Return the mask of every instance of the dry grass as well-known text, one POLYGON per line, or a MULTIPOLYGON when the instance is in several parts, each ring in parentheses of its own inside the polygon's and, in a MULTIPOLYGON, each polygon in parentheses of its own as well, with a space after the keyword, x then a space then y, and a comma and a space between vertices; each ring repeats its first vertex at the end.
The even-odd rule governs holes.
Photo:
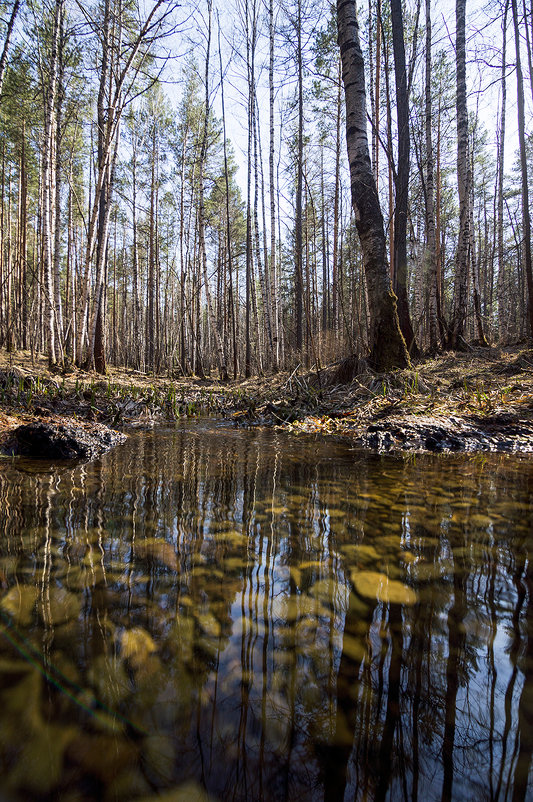
POLYGON ((217 412, 245 422, 288 425, 294 429, 307 431, 340 432, 384 419, 430 418, 439 419, 502 416, 523 420, 533 420, 533 352, 531 348, 515 346, 511 348, 474 349, 466 353, 447 353, 415 364, 411 369, 378 375, 359 362, 354 378, 344 364, 337 363, 318 372, 298 370, 222 384, 215 379, 203 380, 192 378, 174 379, 164 376, 149 376, 129 369, 111 368, 106 376, 73 368, 61 373, 49 371, 45 357, 33 357, 27 351, 10 354, 0 350, 0 376, 9 377, 9 393, 0 387, 0 432, 11 429, 20 422, 42 416, 59 416, 102 421, 115 426, 153 422, 209 412, 217 412))

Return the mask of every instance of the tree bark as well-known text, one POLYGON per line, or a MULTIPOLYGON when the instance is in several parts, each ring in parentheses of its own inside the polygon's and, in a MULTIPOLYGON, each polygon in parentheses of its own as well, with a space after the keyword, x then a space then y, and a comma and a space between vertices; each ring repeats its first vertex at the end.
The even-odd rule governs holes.
POLYGON ((208 132, 210 112, 209 95, 209 69, 211 34, 211 25, 212 9, 211 0, 208 0, 208 21, 207 46, 205 68, 205 110, 199 166, 199 210, 198 214, 199 244, 199 257, 201 262, 208 315, 212 334, 215 340, 220 379, 224 381, 228 381, 228 372, 224 344, 218 330, 210 292, 207 268, 207 257, 205 241, 205 210, 204 187, 204 170, 207 159, 208 141, 208 132))
POLYGON ((224 176, 225 182, 226 239, 227 256, 229 304, 231 318, 233 365, 233 379, 236 380, 238 372, 238 360, 236 326, 236 306, 234 298, 233 281, 232 234, 231 229, 230 206, 230 193, 228 163, 226 127, 225 101, 224 90, 224 74, 222 64, 222 52, 220 44, 220 22, 218 19, 218 43, 220 66, 221 98, 223 135, 224 176))
POLYGON ((454 308, 448 345, 452 349, 464 349, 464 327, 466 318, 468 267, 470 255, 469 245, 470 241, 470 195, 471 177, 468 136, 468 117, 466 87, 466 41, 465 30, 466 0, 456 0, 456 104, 457 126, 457 166, 459 201, 459 233, 456 257, 454 308))
POLYGON ((497 168, 497 242, 498 264, 497 294, 498 302, 498 330, 499 338, 502 339, 505 331, 504 312, 506 299, 505 294, 505 278, 504 229, 503 223, 504 211, 504 167, 505 147, 507 92, 506 75, 507 63, 506 59, 507 27, 509 0, 505 0, 504 13, 502 24, 502 44, 501 101, 500 126, 498 145, 497 168))
POLYGON ((521 175, 523 244, 523 259, 526 277, 528 294, 528 314, 531 337, 533 335, 533 278, 531 244, 531 223, 529 205, 529 195, 525 128, 525 107, 523 77, 520 52, 520 36, 517 6, 516 0, 511 1, 515 37, 516 63, 517 101, 519 144, 521 175))
POLYGON ((54 220, 53 209, 54 204, 53 189, 55 169, 54 158, 54 127, 56 106, 60 30, 63 11, 63 0, 55 0, 50 63, 50 77, 46 91, 44 133, 44 138, 42 150, 42 209, 43 231, 43 255, 45 294, 45 319, 48 359, 50 365, 55 365, 57 358, 57 346, 55 334, 55 318, 53 270, 53 251, 54 237, 53 224, 54 220))
POLYGON ((409 351, 413 355, 417 355, 418 348, 412 326, 407 294, 407 229, 410 151, 409 112, 402 7, 400 0, 390 0, 391 12, 396 98, 398 133, 398 147, 397 168, 395 176, 394 248, 394 266, 395 290, 398 300, 398 314, 402 333, 409 351))
POLYGON ((438 346, 437 325, 437 286, 438 280, 435 217, 434 161, 433 156, 432 125, 432 108, 431 75, 432 55, 431 0, 426 0, 426 41, 425 64, 425 129, 426 151, 426 249, 427 305, 429 340, 430 351, 435 352, 438 346))
POLYGON ((296 27, 298 82, 298 119, 296 179, 295 218, 295 275, 294 292, 296 340, 295 344, 297 352, 301 354, 303 347, 303 238, 302 227, 303 223, 302 214, 303 179, 303 57, 301 27, 302 23, 301 12, 301 0, 297 1, 297 22, 296 27))
POLYGON ((276 289, 276 208, 275 193, 274 168, 275 143, 274 122, 274 1, 269 0, 269 185, 270 207, 270 278, 271 304, 273 323, 274 349, 274 356, 273 369, 277 371, 279 362, 278 300, 276 289))
POLYGON ((348 158, 350 168, 352 201, 357 229, 361 245, 367 286, 370 316, 370 363, 377 371, 385 371, 397 367, 407 367, 410 363, 405 341, 400 330, 396 305, 396 298, 391 287, 389 270, 386 258, 386 246, 383 222, 376 185, 372 171, 368 146, 364 65, 359 39, 359 29, 356 12, 355 0, 337 0, 338 36, 341 56, 346 105, 346 131, 348 158))

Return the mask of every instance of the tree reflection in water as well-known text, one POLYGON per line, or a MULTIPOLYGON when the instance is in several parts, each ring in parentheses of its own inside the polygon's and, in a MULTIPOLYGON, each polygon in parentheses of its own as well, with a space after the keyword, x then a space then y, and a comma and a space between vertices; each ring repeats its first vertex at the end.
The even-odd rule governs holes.
POLYGON ((0 758, 6 792, 24 800, 66 794, 87 799, 146 799, 189 782, 219 800, 379 800, 526 799, 532 795, 533 709, 533 635, 530 555, 532 463, 502 457, 405 459, 364 455, 330 443, 269 432, 229 430, 211 423, 133 435, 128 443, 92 465, 53 466, 15 461, 0 465, 0 557, 2 653, 0 657, 0 758))

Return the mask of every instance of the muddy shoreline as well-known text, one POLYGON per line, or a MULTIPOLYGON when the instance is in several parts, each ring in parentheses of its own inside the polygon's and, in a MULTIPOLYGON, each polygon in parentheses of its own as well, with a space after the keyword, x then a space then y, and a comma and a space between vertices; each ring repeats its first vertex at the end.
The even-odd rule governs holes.
POLYGON ((317 371, 296 371, 223 384, 215 380, 162 376, 149 376, 133 371, 112 369, 107 377, 72 369, 59 373, 50 372, 43 361, 30 360, 28 354, 0 354, 0 447, 4 453, 31 453, 31 430, 23 430, 26 452, 13 448, 17 427, 37 426, 39 431, 56 429, 61 442, 80 440, 80 457, 94 458, 123 440, 123 434, 135 428, 172 422, 184 417, 216 415, 237 426, 279 427, 297 433, 311 433, 342 438, 356 446, 376 452, 425 452, 446 453, 469 452, 533 453, 533 349, 518 346, 504 349, 475 349, 465 354, 446 354, 414 365, 411 370, 375 375, 361 363, 348 369, 345 361, 317 371))

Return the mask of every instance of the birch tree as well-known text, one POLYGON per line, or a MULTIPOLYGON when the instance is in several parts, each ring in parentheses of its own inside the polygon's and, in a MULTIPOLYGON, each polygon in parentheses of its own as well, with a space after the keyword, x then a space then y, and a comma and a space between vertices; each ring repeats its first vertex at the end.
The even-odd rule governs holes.
POLYGON ((459 201, 459 230, 456 254, 455 283, 453 316, 450 329, 448 346, 453 349, 464 349, 464 337, 467 306, 467 287, 470 252, 470 207, 471 173, 468 137, 468 118, 466 84, 466 35, 465 30, 466 0, 456 0, 456 107, 457 129, 457 170, 459 201))
POLYGON ((531 219, 529 205, 528 171, 526 147, 524 86, 520 48, 520 33, 517 4, 516 0, 511 0, 511 4, 515 38, 517 98, 517 107, 519 142, 521 184, 523 241, 522 247, 528 294, 528 310, 530 333, 533 337, 533 274, 531 244, 531 219))
POLYGON ((386 245, 382 214, 371 164, 368 143, 364 63, 359 40, 359 28, 356 11, 355 0, 337 0, 338 39, 340 48, 346 107, 346 138, 351 181, 351 195, 357 230, 362 250, 370 313, 369 362, 378 372, 409 365, 409 358, 405 342, 400 330, 396 305, 396 297, 392 291, 389 268, 386 258, 386 245))
POLYGON ((99 89, 97 111, 98 160, 94 196, 88 226, 83 283, 79 317, 81 321, 77 349, 77 358, 88 366, 93 365, 101 372, 105 371, 104 343, 100 337, 103 327, 105 268, 114 174, 121 118, 125 107, 140 90, 138 81, 148 66, 155 44, 171 30, 169 21, 176 4, 157 0, 142 18, 140 10, 136 11, 136 18, 125 31, 126 22, 122 0, 104 0, 104 11, 102 21, 92 19, 88 13, 84 12, 102 43, 99 64, 99 89), (96 277, 92 305, 89 311, 90 290, 89 283, 90 269, 94 259, 96 277), (90 323, 87 331, 85 322, 90 310, 90 323), (86 340, 87 346, 84 359, 83 354, 86 340))
POLYGON ((395 177, 394 247, 394 270, 395 290, 398 297, 398 312, 402 333, 411 354, 416 355, 418 351, 411 321, 407 291, 407 229, 410 157, 409 106, 402 6, 401 0, 390 0, 391 11, 396 97, 398 153, 395 177))

